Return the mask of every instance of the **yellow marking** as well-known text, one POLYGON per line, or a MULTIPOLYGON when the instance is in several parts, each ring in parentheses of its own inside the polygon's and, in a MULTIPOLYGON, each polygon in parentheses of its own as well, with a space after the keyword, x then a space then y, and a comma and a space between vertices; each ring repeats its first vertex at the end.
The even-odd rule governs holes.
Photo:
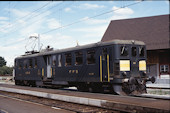
POLYGON ((69 70, 69 73, 73 72, 71 71, 73 70, 69 70))
POLYGON ((145 60, 141 60, 140 62, 139 60, 139 70, 142 71, 146 71, 146 61, 145 60))
POLYGON ((76 74, 78 74, 78 70, 76 70, 76 74))
POLYGON ((136 62, 133 62, 133 64, 136 64, 136 62))
POLYGON ((51 69, 51 77, 52 75, 52 67, 51 69))
POLYGON ((44 68, 42 68, 42 75, 44 78, 44 68))
POLYGON ((120 71, 130 71, 130 60, 120 60, 120 71))
POLYGON ((109 65, 109 55, 107 55, 107 64, 108 76, 108 82, 110 82, 110 78, 109 65))
POLYGON ((30 71, 26 71, 25 74, 29 75, 30 73, 30 71))
POLYGON ((55 67, 53 70, 53 75, 55 75, 55 67))
POLYGON ((100 80, 102 83, 102 56, 100 56, 100 80))
POLYGON ((89 73, 89 75, 94 75, 94 73, 89 73))
POLYGON ((74 73, 74 70, 72 70, 72 73, 74 73))

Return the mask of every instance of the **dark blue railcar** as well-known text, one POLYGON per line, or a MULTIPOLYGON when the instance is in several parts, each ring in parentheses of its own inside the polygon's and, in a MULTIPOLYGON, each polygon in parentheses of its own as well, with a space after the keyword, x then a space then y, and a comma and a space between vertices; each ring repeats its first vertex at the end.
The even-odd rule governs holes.
POLYGON ((134 92, 141 93, 146 92, 146 82, 152 80, 153 83, 155 78, 149 78, 146 74, 146 48, 144 43, 140 41, 128 40, 115 40, 108 42, 100 42, 92 44, 70 48, 58 50, 52 50, 48 48, 44 51, 39 52, 41 53, 34 52, 17 57, 15 60, 15 85, 44 86, 48 85, 58 87, 65 87, 74 86, 78 88, 78 90, 82 91, 101 92, 111 92, 121 94, 133 94, 134 92))

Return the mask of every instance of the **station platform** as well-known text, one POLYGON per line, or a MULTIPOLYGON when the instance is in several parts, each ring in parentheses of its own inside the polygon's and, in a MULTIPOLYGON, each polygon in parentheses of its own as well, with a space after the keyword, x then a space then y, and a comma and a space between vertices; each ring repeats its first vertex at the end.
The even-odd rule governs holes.
POLYGON ((91 93, 83 92, 69 91, 65 90, 49 89, 39 88, 33 87, 29 87, 10 85, 0 84, 0 91, 4 91, 9 92, 22 94, 35 96, 40 97, 57 100, 63 101, 70 102, 74 103, 87 105, 94 106, 111 109, 115 109, 120 110, 118 109, 123 109, 128 112, 128 111, 131 112, 134 110, 142 112, 156 112, 154 111, 161 112, 169 112, 170 110, 170 100, 165 100, 159 99, 138 97, 124 96, 115 95, 105 94, 91 93))

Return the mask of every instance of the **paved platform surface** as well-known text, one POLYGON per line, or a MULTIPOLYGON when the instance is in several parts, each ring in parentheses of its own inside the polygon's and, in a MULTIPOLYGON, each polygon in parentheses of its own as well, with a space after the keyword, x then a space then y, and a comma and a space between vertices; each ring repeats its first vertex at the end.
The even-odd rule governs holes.
POLYGON ((32 87, 28 87, 11 85, 0 84, 0 90, 3 91, 16 92, 18 93, 31 95, 38 96, 46 98, 54 99, 64 101, 76 103, 81 104, 91 105, 101 107, 114 107, 118 109, 122 108, 123 105, 124 109, 126 106, 126 110, 133 109, 137 109, 137 110, 141 109, 146 110, 147 108, 152 111, 152 109, 161 110, 170 111, 170 100, 165 100, 148 98, 144 98, 125 96, 113 95, 103 94, 87 93, 83 92, 69 91, 53 89, 48 89, 32 87))
POLYGON ((25 101, 18 99, 9 98, 4 96, 0 95, 0 113, 75 113, 70 111, 69 111, 58 108, 50 107, 51 106, 46 106, 44 105, 31 102, 25 101))
POLYGON ((146 84, 146 87, 155 88, 170 89, 170 84, 146 84))

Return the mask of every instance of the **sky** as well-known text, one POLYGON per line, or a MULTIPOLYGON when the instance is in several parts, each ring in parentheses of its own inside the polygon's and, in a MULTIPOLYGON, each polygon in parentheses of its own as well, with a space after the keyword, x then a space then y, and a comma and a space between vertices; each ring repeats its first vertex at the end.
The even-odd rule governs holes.
POLYGON ((7 66, 14 66, 14 59, 19 56, 24 54, 27 51, 38 50, 38 40, 34 37, 40 37, 40 45, 41 49, 45 49, 48 45, 55 49, 60 49, 72 47, 76 46, 77 44, 82 45, 99 42, 104 34, 111 20, 115 20, 135 18, 154 16, 169 14, 169 4, 168 0, 160 1, 136 1, 138 0, 130 1, 121 0, 119 1, 0 1, 0 56, 4 57, 7 62, 7 66), (31 35, 35 38, 30 38, 31 35))

